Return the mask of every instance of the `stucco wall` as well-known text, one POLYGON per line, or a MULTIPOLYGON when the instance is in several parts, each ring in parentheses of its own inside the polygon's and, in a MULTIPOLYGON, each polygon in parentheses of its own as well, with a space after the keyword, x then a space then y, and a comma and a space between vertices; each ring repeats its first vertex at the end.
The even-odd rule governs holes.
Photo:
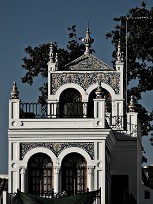
POLYGON ((136 141, 119 141, 121 142, 117 142, 117 144, 113 151, 112 150, 111 159, 111 175, 128 175, 129 179, 129 193, 133 192, 132 193, 135 198, 137 198, 137 160, 136 145, 136 141))

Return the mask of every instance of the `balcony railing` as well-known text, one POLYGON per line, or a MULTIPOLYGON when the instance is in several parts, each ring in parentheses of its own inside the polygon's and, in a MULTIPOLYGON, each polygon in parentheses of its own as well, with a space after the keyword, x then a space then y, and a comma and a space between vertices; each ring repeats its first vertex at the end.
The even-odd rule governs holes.
MULTIPOLYGON (((43 118, 48 117, 48 104, 44 103, 46 104, 34 103, 20 103, 20 118, 43 118)), ((54 114, 53 112, 52 114, 54 114)))
POLYGON ((20 118, 80 118, 87 117, 87 112, 85 107, 87 107, 87 103, 78 102, 74 102, 72 103, 47 103, 43 104, 37 103, 20 103, 20 118))
POLYGON ((119 116, 106 115, 106 119, 107 123, 108 126, 113 128, 114 129, 125 129, 125 118, 123 116, 117 115, 119 116))
MULTIPOLYGON (((46 103, 42 104, 38 103, 20 103, 20 118, 30 119, 35 118, 94 118, 94 110, 93 112, 94 107, 88 107, 90 106, 89 103, 79 102, 75 102, 71 103, 46 103)), ((106 121, 106 125, 105 123, 106 128, 108 128, 110 127, 115 130, 126 130, 127 128, 127 126, 126 117, 120 116, 121 115, 115 116, 114 116, 110 113, 106 113, 105 117, 106 121)))

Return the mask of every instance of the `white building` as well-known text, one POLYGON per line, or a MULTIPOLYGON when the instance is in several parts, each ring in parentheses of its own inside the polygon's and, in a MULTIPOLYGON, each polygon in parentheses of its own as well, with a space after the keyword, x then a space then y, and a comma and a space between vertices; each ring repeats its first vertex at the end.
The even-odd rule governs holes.
POLYGON ((30 103, 23 103, 19 98, 16 83, 14 83, 12 93, 12 98, 9 102, 9 129, 8 133, 9 141, 9 193, 14 193, 19 189, 23 192, 34 194, 40 194, 51 193, 53 189, 55 193, 65 191, 69 194, 74 194, 88 190, 91 191, 101 188, 101 204, 117 204, 124 203, 130 197, 131 192, 138 203, 140 203, 141 169, 141 134, 134 102, 132 98, 129 107, 130 109, 128 113, 125 108, 125 101, 126 93, 124 68, 121 54, 120 41, 118 48, 116 66, 114 69, 95 57, 90 52, 90 46, 93 41, 90 36, 89 30, 87 30, 84 40, 86 48, 84 55, 64 66, 61 72, 58 66, 58 58, 54 59, 53 45, 51 43, 50 54, 50 60, 48 63, 48 100, 46 104, 30 103))

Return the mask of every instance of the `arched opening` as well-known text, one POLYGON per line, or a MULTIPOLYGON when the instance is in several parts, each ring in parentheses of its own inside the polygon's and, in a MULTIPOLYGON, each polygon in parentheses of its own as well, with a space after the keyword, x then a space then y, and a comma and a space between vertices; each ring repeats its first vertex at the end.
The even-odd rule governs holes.
MULTIPOLYGON (((96 97, 96 94, 95 93, 96 89, 95 89, 90 93, 88 103, 87 115, 89 118, 93 118, 94 116, 94 103, 93 99, 97 98, 96 97)), ((112 100, 111 95, 106 89, 102 89, 103 95, 104 93, 105 103, 106 101, 105 105, 105 109, 107 113, 108 112, 111 113, 112 111, 112 100)))
POLYGON ((81 117, 83 116, 83 110, 82 97, 79 91, 73 88, 69 88, 65 90, 61 93, 59 101, 59 116, 62 117, 66 117, 70 118, 81 117))
POLYGON ((63 159, 62 166, 62 191, 66 191, 68 195, 73 195, 79 193, 81 193, 87 190, 87 163, 85 159, 81 154, 77 153, 70 153, 63 159))
POLYGON ((36 153, 29 159, 28 166, 28 193, 35 195, 41 195, 51 193, 53 185, 52 186, 53 180, 53 173, 52 168, 53 166, 51 158, 47 155, 43 153, 36 153))

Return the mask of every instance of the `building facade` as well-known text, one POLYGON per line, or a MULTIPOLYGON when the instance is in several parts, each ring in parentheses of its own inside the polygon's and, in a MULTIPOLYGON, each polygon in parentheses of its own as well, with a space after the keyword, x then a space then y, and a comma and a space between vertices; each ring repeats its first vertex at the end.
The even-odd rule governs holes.
POLYGON ((141 180, 141 146, 139 142, 141 139, 141 134, 139 126, 134 102, 132 97, 129 107, 129 111, 126 110, 125 100, 126 94, 124 66, 119 42, 115 69, 109 66, 99 59, 90 54, 90 46, 93 41, 88 28, 84 40, 86 49, 83 55, 66 65, 60 70, 58 57, 54 52, 54 44, 50 45, 50 59, 48 63, 48 100, 44 103, 24 103, 19 98, 19 94, 16 83, 14 83, 9 104, 9 128, 8 132, 9 142, 9 180, 8 193, 14 193, 19 189, 24 192, 36 195, 50 194, 53 190, 57 193, 65 191, 69 195, 95 190, 101 188, 101 204, 116 204, 125 203, 132 195, 138 202, 139 198, 139 188, 141 180))

